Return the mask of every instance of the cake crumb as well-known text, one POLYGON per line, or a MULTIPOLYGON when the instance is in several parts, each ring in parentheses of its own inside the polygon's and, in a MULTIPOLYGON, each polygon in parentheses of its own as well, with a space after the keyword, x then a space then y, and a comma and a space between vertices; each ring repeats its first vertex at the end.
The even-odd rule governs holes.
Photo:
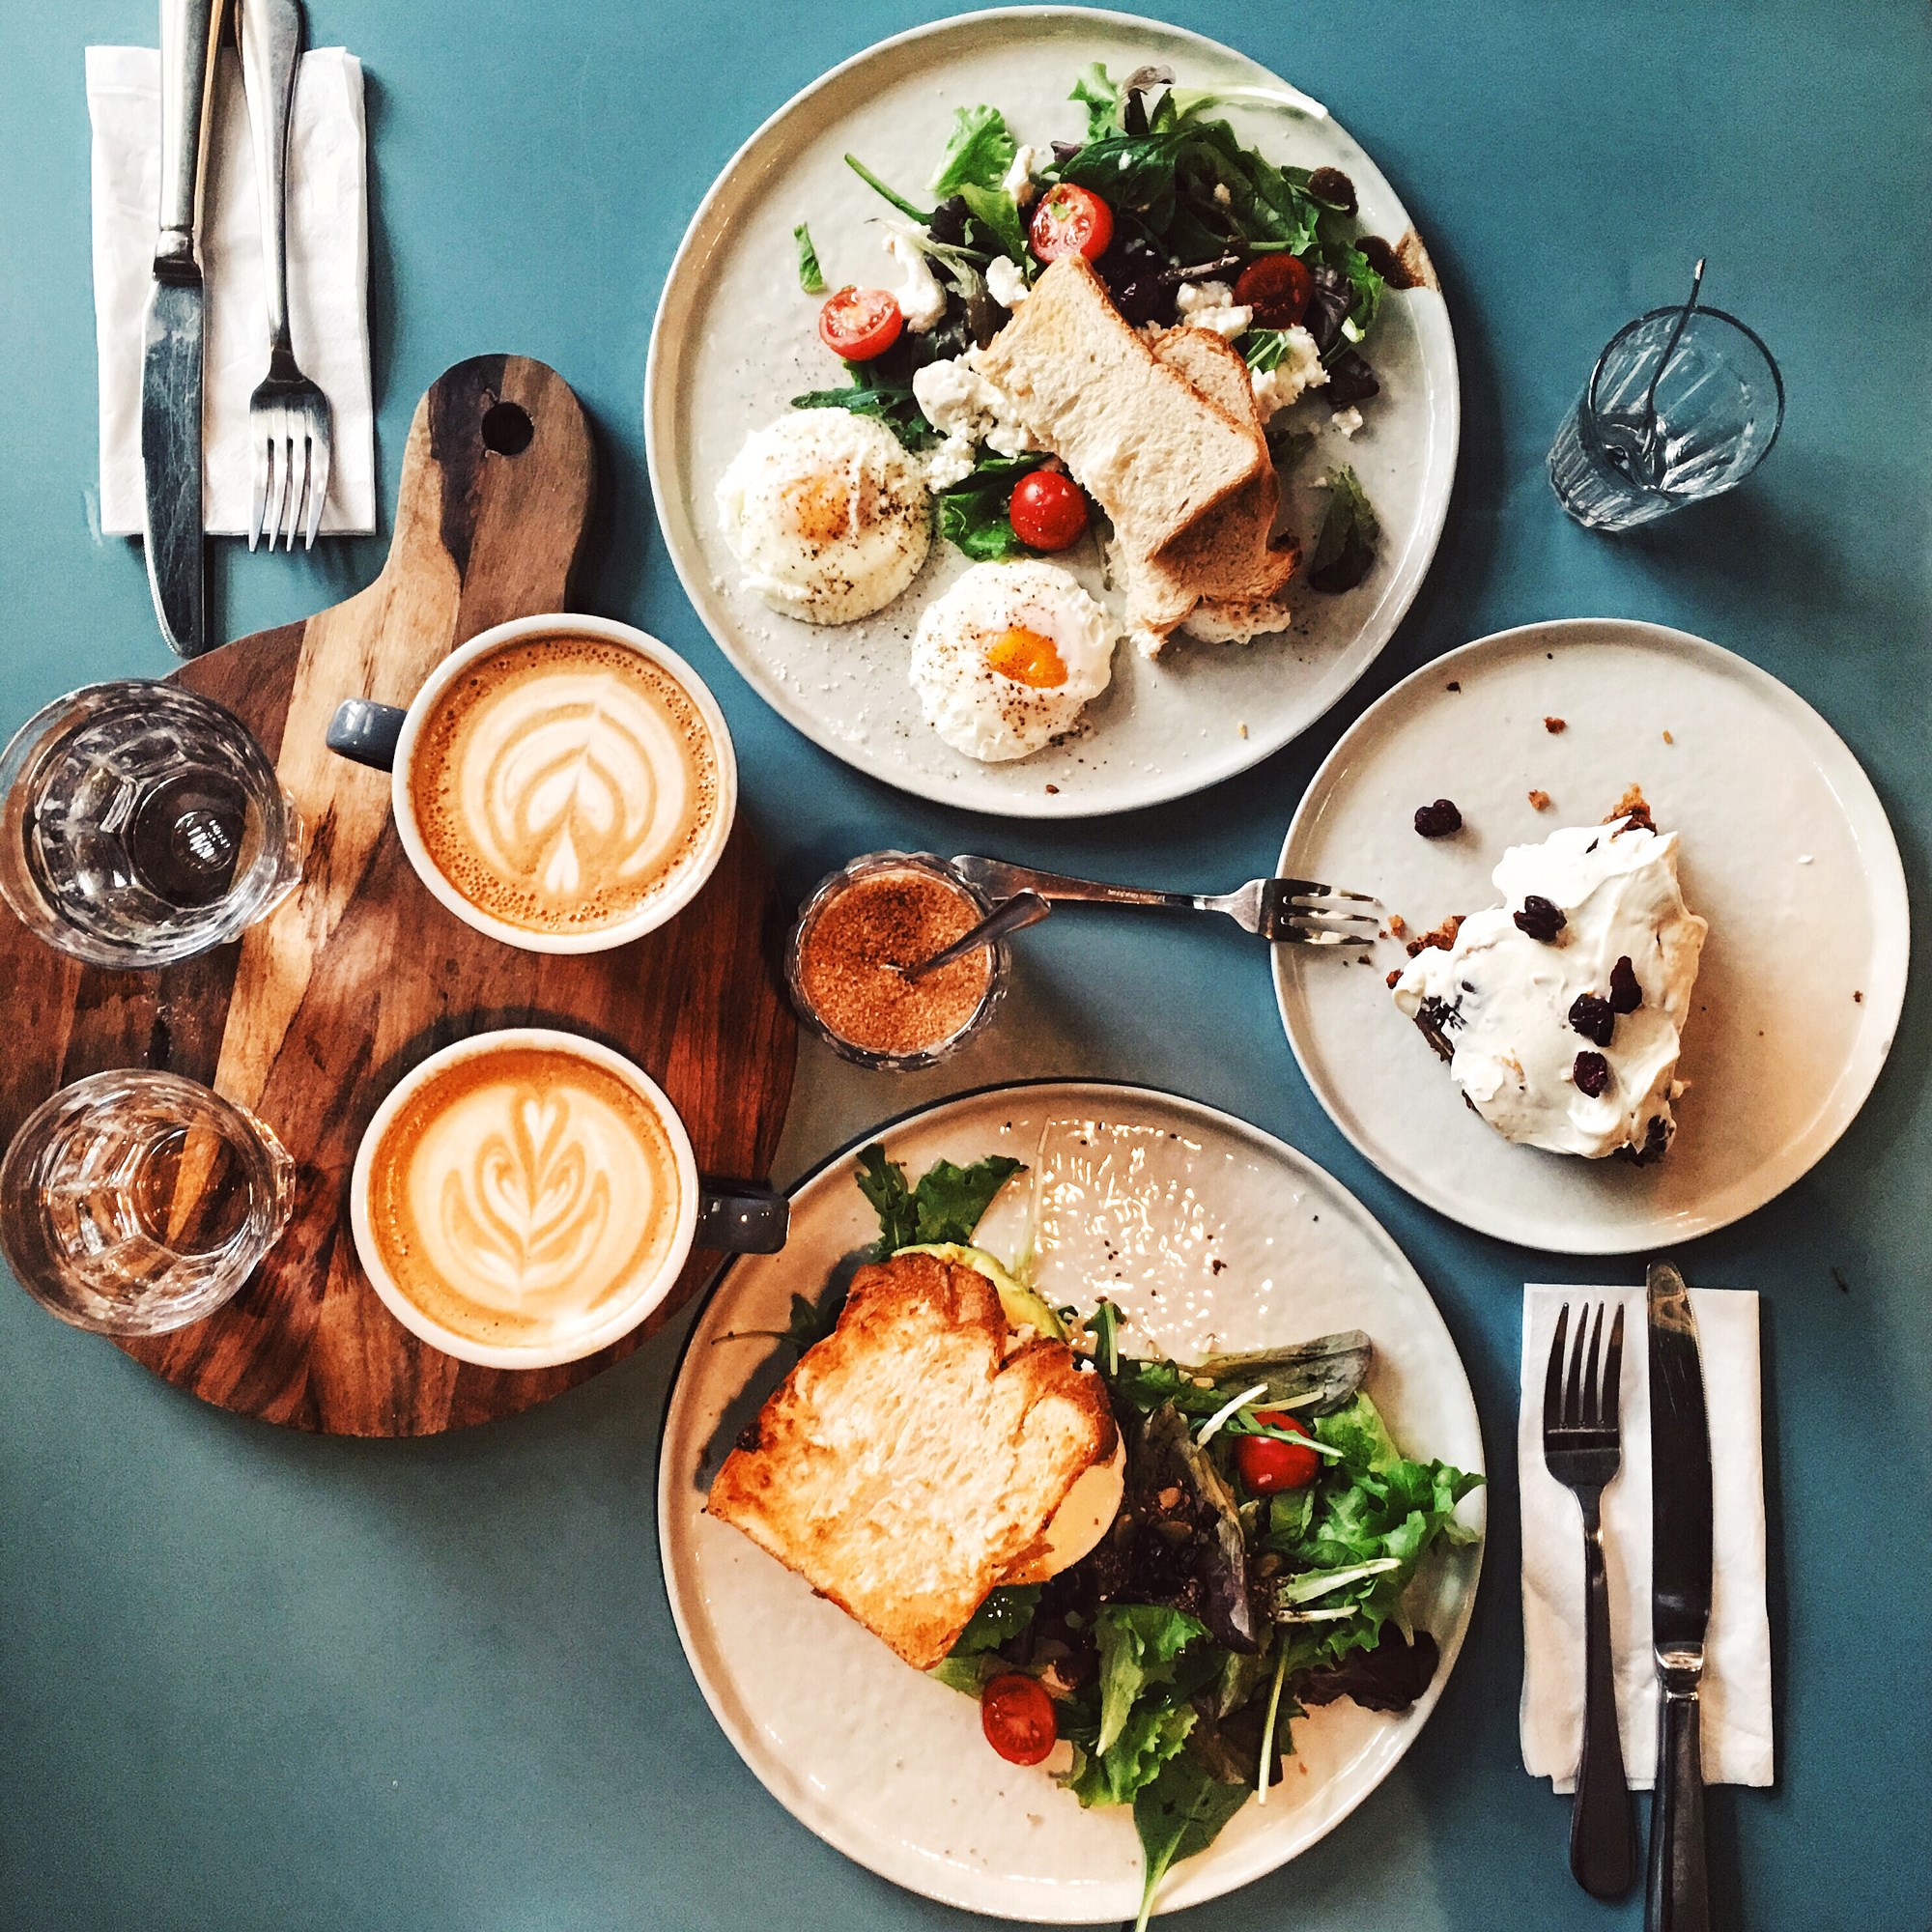
POLYGON ((1671 731, 1667 728, 1662 730, 1662 734, 1663 742, 1667 745, 1674 744, 1674 737, 1671 731))
POLYGON ((1400 970, 1390 970, 1385 977, 1385 985, 1392 990, 1398 985, 1402 976, 1400 970))
POLYGON ((1548 810, 1551 804, 1551 796, 1545 790, 1539 788, 1530 790, 1527 794, 1528 803, 1539 812, 1548 810))
POLYGON ((1045 792, 1049 795, 1057 795, 1060 789, 1058 785, 1050 782, 1045 785, 1045 792))
POLYGON ((1390 914, 1387 923, 1388 936, 1402 938, 1407 931, 1406 920, 1399 914, 1390 914))
POLYGON ((1452 693, 1460 693, 1462 688, 1459 680, 1451 680, 1446 685, 1446 690, 1452 693))
POLYGON ((1249 737, 1249 726, 1245 721, 1239 723, 1237 727, 1240 738, 1244 740, 1249 737))
POLYGON ((1862 1004, 1863 996, 1861 990, 1855 990, 1853 996, 1855 1004, 1862 1004))
POLYGON ((1452 914, 1432 931, 1408 942, 1406 950, 1409 957, 1415 957, 1424 950, 1436 949, 1447 951, 1452 950, 1464 916, 1452 914))
POLYGON ((1543 721, 1546 731, 1552 735, 1560 734, 1567 729, 1567 721, 1561 717, 1551 716, 1546 716, 1543 721))
POLYGON ((1602 822, 1625 821, 1627 826, 1634 826, 1654 832, 1656 828, 1639 783, 1631 783, 1616 807, 1602 822))

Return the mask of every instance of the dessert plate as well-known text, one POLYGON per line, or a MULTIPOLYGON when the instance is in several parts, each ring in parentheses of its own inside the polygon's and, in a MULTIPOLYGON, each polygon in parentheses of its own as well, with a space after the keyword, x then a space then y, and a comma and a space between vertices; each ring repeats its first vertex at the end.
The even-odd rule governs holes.
MULTIPOLYGON (((989 813, 1077 818, 1181 797, 1251 766, 1303 731, 1350 687, 1384 647, 1419 587, 1443 528, 1461 423, 1456 355, 1445 303, 1433 287, 1390 296, 1369 344, 1383 393, 1363 408, 1364 429, 1345 442, 1323 411, 1303 411, 1320 442, 1298 467, 1293 524, 1311 544, 1325 497, 1311 485, 1330 464, 1350 464, 1370 496, 1383 531, 1379 558, 1360 587, 1337 597, 1291 588, 1297 628, 1244 648, 1174 642, 1156 666, 1123 642, 1114 652, 1114 681, 1069 739, 1012 764, 983 765, 950 749, 925 724, 907 673, 912 636, 923 608, 968 562, 938 538, 918 580, 892 607, 856 624, 819 628, 778 614, 745 589, 713 510, 715 485, 750 432, 786 413, 792 396, 840 380, 813 331, 817 303, 796 288, 793 225, 807 220, 830 282, 897 282, 881 243, 883 204, 843 163, 849 151, 892 183, 922 192, 943 148, 955 105, 999 104, 1024 142, 1080 133, 1082 109, 1066 98, 1081 68, 1099 60, 1118 80, 1145 64, 1166 64, 1184 88, 1257 90, 1223 110, 1241 135, 1279 161, 1343 168, 1357 185, 1364 229, 1396 243, 1412 228, 1407 213, 1373 161, 1322 107, 1243 55, 1187 31, 1123 14, 1053 6, 973 14, 901 34, 852 58, 783 105, 737 153, 694 216, 667 281, 652 335, 643 407, 656 514, 685 591, 721 647, 760 696, 811 740, 859 769, 918 795, 989 813)), ((1092 540, 1058 558, 1106 600, 1092 540)))
MULTIPOLYGON (((695 1323, 668 1402, 659 1466, 659 1529, 669 1605, 699 1689, 733 1746, 775 1799, 819 1836, 875 1873, 938 1901, 1016 1919, 1065 1924, 1131 1920, 1140 1903, 1140 1847, 1127 1809, 1085 1811, 1051 1780, 1064 1749, 1036 1769, 1009 1766, 984 1745, 976 1702, 914 1672, 870 1634, 737 1532, 702 1514, 706 1487, 734 1439, 791 1363, 791 1351, 735 1335, 785 1327, 794 1292, 816 1298, 839 1262, 877 1238, 877 1221, 856 1188, 848 1147, 797 1185, 784 1255, 733 1262, 695 1323)), ((960 1095, 881 1126, 874 1136, 915 1176, 941 1157, 964 1163, 1000 1151, 1033 1162, 1048 1122, 1103 1122, 1115 1130, 1114 1212, 1105 1219, 1100 1277, 1142 1333, 1179 1356, 1273 1345, 1360 1325, 1377 1344, 1368 1387, 1405 1449, 1481 1470, 1482 1445, 1469 1382, 1434 1301, 1400 1251, 1353 1197, 1298 1152, 1245 1123, 1193 1101, 1119 1084, 1042 1081, 960 1095)), ((1333 1829, 1392 1770, 1435 1707, 1468 1625, 1481 1545, 1434 1556, 1417 1580, 1416 1613, 1441 1642, 1442 1662, 1432 1688, 1408 1714, 1383 1717, 1339 1702, 1295 1720, 1293 1768, 1264 1807, 1248 1804, 1203 1856, 1174 1868, 1160 1893, 1163 1910, 1197 1904, 1271 1871, 1333 1829)), ((1014 1181, 995 1203, 980 1233, 1007 1260, 1023 1237, 1025 1182, 1014 1181)), ((1464 1520, 1481 1524, 1484 1492, 1463 1503, 1464 1520)), ((1073 1298, 1043 1277, 1048 1299, 1073 1298)))
POLYGON ((1841 1136, 1871 1091, 1889 1050, 1903 1001, 1910 920, 1901 858, 1881 803, 1855 756, 1814 709, 1764 670, 1708 641, 1654 624, 1572 619, 1505 631, 1436 659, 1383 696, 1342 739, 1310 784, 1282 849, 1283 872, 1363 882, 1416 933, 1498 901, 1489 876, 1505 847, 1610 815, 1631 785, 1639 787, 1662 830, 1677 829, 1685 898, 1711 924, 1684 1038, 1677 1137, 1665 1158, 1646 1166, 1556 1155, 1507 1143, 1466 1107, 1424 1037, 1395 1010, 1383 978, 1406 960, 1402 942, 1384 938, 1353 971, 1276 948, 1273 967, 1283 1022, 1305 1077, 1339 1128, 1389 1178, 1452 1219, 1501 1238, 1561 1253, 1628 1253, 1687 1239, 1737 1221, 1801 1179, 1841 1136), (1459 805, 1465 828, 1452 838, 1423 840, 1411 827, 1414 808, 1444 795, 1459 805), (1532 788, 1550 795, 1545 811, 1528 802, 1532 788))

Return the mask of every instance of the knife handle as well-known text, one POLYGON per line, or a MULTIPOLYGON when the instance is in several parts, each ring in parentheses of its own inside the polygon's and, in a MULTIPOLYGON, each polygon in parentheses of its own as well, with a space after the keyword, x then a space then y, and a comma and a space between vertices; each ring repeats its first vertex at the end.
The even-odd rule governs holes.
POLYGON ((1569 1853, 1572 1874, 1586 1892, 1604 1901, 1621 1898, 1633 1889, 1638 1871, 1634 1810, 1622 1755, 1617 1714, 1607 1582, 1597 1494, 1586 1491, 1578 1496, 1583 1507, 1585 1570, 1585 1691, 1580 1750, 1573 1801, 1569 1853))
POLYGON ((224 0, 160 0, 160 181, 159 232, 155 262, 156 277, 169 280, 173 271, 187 271, 192 279, 200 275, 196 250, 218 27, 224 0))
POLYGON ((262 214, 267 311, 272 351, 290 352, 287 293, 287 169, 294 92, 303 38, 303 19, 298 0, 237 0, 242 71, 262 214))
POLYGON ((1711 1925, 1700 1733, 1701 1718, 1697 1674, 1660 1663, 1659 1756, 1651 1820, 1645 1922, 1646 1932, 1708 1932, 1711 1925))

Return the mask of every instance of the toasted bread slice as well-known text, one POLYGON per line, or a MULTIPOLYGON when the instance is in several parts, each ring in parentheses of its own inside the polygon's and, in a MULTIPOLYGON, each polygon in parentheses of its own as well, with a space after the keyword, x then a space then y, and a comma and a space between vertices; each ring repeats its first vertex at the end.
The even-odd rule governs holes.
POLYGON ((1236 417, 1213 406, 1183 375, 1160 359, 1115 307, 1100 278, 1083 257, 1057 260, 1045 270, 1021 307, 976 358, 976 366, 1010 397, 1016 414, 1038 442, 1064 459, 1074 476, 1098 501, 1130 553, 1144 556, 1159 551, 1267 468, 1266 448, 1249 413, 1236 417))
POLYGON ((943 1659, 992 1587, 1034 1545, 1081 1474, 1112 1454, 1119 1435, 1100 1378, 1078 1368, 1065 1344, 1040 1337, 1008 1351, 1009 1327, 995 1286, 977 1270, 931 1254, 907 1254, 859 1270, 834 1334, 808 1351, 724 1463, 709 1492, 708 1513, 738 1527, 921 1669, 943 1659))
MULTIPOLYGON (((1295 571, 1299 553, 1293 539, 1272 540, 1280 491, 1271 462, 1265 462, 1260 472, 1153 556, 1130 561, 1126 574, 1127 624, 1136 635, 1163 639, 1204 600, 1260 602, 1275 598, 1295 571)), ((1225 338, 1209 330, 1181 326, 1150 338, 1155 354, 1218 409, 1246 418, 1266 450, 1246 361, 1225 338)))

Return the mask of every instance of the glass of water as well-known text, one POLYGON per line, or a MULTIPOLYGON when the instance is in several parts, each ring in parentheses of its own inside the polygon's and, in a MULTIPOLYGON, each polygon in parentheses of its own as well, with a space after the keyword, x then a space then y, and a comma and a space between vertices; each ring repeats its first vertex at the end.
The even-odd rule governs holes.
POLYGON ((295 1166, 275 1135, 252 1114, 191 1080, 164 1071, 127 1069, 95 1074, 61 1091, 27 1119, 0 1162, 0 1248, 23 1287, 54 1314, 76 1327, 120 1335, 172 1331, 208 1315, 233 1296, 285 1230, 293 1203, 295 1166))
POLYGON ((134 969, 169 965, 228 942, 274 908, 299 879, 301 824, 260 743, 235 714, 212 700, 164 681, 128 680, 87 687, 50 704, 27 723, 0 754, 0 895, 29 927, 53 946, 101 967, 134 969))
POLYGON ((1696 308, 1690 313, 1673 354, 1668 345, 1685 309, 1675 305, 1651 312, 1627 325, 1603 351, 1585 388, 1558 433, 1548 459, 1549 481, 1564 509, 1576 521, 1593 528, 1623 530, 1654 521, 1684 505, 1724 493, 1742 481, 1767 456, 1781 427, 1784 400, 1779 371, 1762 341, 1745 325, 1718 309, 1696 308), (1655 379, 1654 416, 1646 402, 1655 379))

